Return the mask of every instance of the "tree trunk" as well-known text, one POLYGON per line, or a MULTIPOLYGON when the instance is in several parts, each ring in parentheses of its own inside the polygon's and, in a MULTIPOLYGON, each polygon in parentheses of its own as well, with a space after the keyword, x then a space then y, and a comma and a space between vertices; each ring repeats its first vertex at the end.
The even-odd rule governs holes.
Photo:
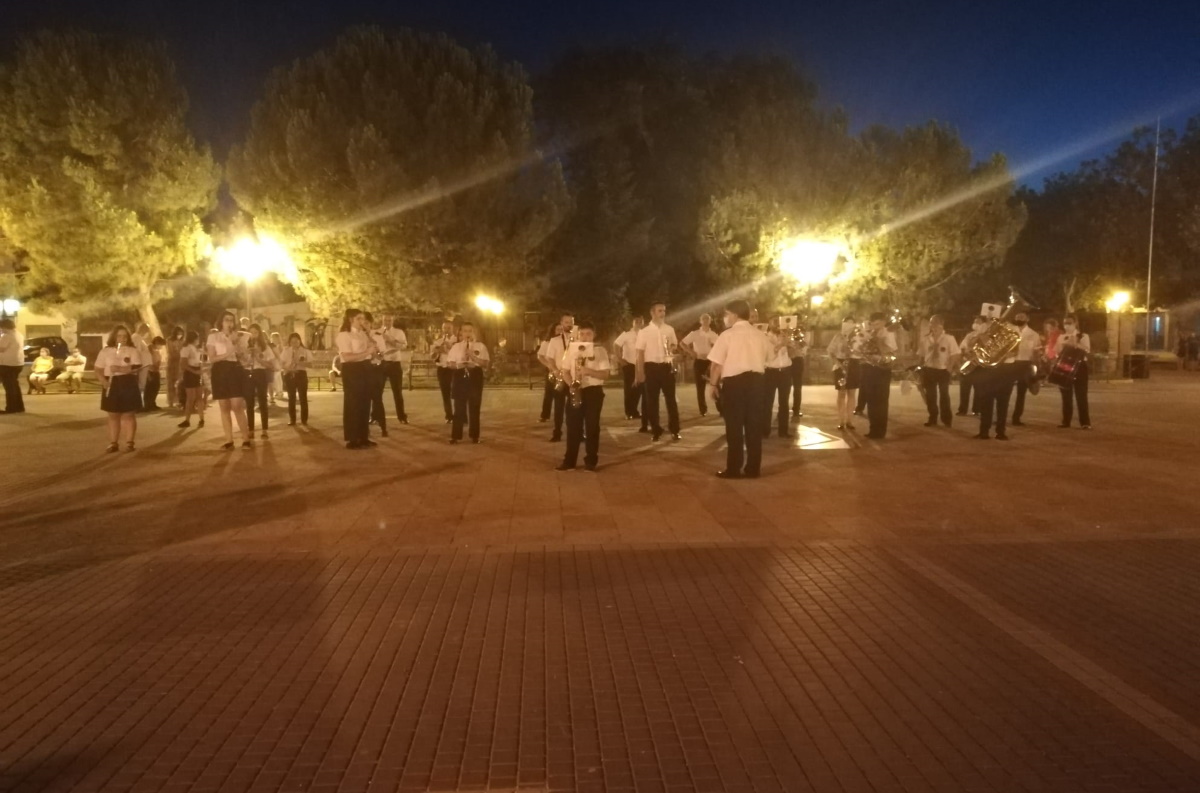
POLYGON ((1074 313, 1073 300, 1073 295, 1077 281, 1077 276, 1073 276, 1069 282, 1064 285, 1064 314, 1069 315, 1074 313))
POLYGON ((162 330, 150 296, 150 291, 149 287, 140 288, 136 306, 140 317, 143 322, 148 325, 151 331, 151 337, 163 336, 162 330))

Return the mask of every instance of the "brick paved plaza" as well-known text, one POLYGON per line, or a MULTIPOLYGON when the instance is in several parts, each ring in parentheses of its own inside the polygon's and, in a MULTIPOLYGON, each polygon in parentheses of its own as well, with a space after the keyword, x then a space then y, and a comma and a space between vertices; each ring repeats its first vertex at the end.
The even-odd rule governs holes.
POLYGON ((96 395, 27 397, 28 415, 0 417, 5 466, 0 496, 0 791, 612 791, 646 793, 720 791, 1200 791, 1200 513, 1197 504, 1200 378, 1156 372, 1150 381, 1093 385, 1093 432, 1057 429, 1058 392, 1041 394, 1008 444, 969 439, 978 428, 959 418, 953 430, 928 430, 916 396, 894 392, 889 440, 839 442, 829 387, 806 388, 800 440, 768 440, 763 479, 727 482, 711 476, 724 463, 720 425, 697 417, 692 394, 682 389, 683 440, 655 444, 619 417, 619 393, 609 390, 599 473, 553 471, 562 450, 536 418, 541 394, 509 388, 485 393, 483 445, 451 446, 432 391, 409 395, 410 426, 396 426, 375 451, 350 452, 341 447, 340 394, 315 394, 311 430, 288 428, 282 408, 273 413, 271 438, 250 452, 221 453, 216 411, 205 430, 178 431, 174 414, 142 418, 137 453, 108 454, 96 395))

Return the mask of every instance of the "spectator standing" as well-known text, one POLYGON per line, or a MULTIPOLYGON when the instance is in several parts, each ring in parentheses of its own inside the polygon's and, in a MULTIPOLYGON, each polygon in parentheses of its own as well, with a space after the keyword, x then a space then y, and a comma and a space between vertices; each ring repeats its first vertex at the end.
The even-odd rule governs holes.
POLYGON ((24 367, 24 340, 22 335, 16 331, 14 320, 7 318, 0 318, 0 381, 5 392, 5 414, 24 413, 25 409, 18 378, 24 367))

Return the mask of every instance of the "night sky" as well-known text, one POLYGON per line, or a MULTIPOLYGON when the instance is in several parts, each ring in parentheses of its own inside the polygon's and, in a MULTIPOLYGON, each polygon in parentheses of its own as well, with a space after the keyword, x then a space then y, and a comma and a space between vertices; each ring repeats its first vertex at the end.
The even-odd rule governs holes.
POLYGON ((1200 3, 1074 2, 850 2, 710 2, 611 0, 607 2, 462 2, 458 0, 361 0, 270 2, 150 0, 0 0, 0 40, 7 54, 20 31, 41 26, 75 25, 166 38, 192 97, 196 132, 222 153, 243 131, 249 111, 270 68, 313 51, 347 25, 368 22, 445 31, 464 43, 490 42, 504 57, 519 60, 535 73, 570 46, 668 40, 695 52, 755 51, 790 54, 818 82, 823 103, 846 107, 856 128, 876 121, 898 126, 935 118, 955 125, 979 157, 1002 150, 1014 168, 1040 161, 1034 172, 1018 174, 1033 185, 1050 171, 1071 168, 1083 157, 1103 150, 1103 134, 1122 135, 1161 112, 1168 127, 1200 112, 1200 3), (1052 164, 1041 159, 1056 152, 1066 155, 1052 164), (1066 148, 1082 140, 1091 142, 1081 149, 1066 148))

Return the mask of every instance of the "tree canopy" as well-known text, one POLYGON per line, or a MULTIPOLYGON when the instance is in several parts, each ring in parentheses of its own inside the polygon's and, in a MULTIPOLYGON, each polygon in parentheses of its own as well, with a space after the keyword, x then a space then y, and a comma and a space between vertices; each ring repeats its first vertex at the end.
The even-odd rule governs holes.
POLYGON ((154 301, 161 296, 161 281, 194 267, 203 236, 198 220, 213 202, 220 175, 208 150, 197 145, 185 124, 188 100, 163 45, 87 32, 42 33, 27 38, 18 45, 15 61, 0 70, 0 230, 22 254, 24 292, 49 302, 70 302, 81 316, 132 306, 157 331, 154 301))

